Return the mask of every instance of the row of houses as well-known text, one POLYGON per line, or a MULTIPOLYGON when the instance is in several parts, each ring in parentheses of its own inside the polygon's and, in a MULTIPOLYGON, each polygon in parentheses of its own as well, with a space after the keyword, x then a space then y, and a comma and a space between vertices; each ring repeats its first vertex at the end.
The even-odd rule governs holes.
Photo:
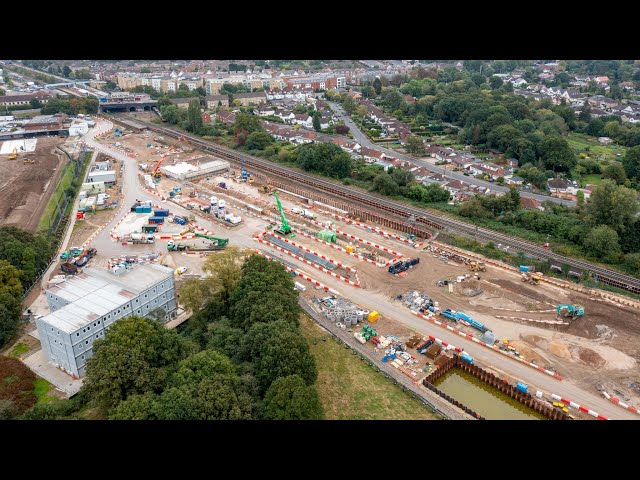
POLYGON ((398 120, 384 113, 381 109, 376 106, 368 99, 362 99, 359 103, 367 108, 367 116, 379 125, 387 136, 395 136, 399 137, 400 141, 404 143, 412 133, 409 125, 398 120))

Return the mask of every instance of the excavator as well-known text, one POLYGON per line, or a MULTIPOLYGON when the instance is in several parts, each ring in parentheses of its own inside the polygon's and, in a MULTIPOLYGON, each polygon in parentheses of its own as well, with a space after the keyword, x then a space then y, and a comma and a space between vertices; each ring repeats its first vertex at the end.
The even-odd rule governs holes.
POLYGON ((228 245, 229 241, 229 239, 224 238, 220 238, 200 233, 196 233, 195 236, 200 238, 204 238, 212 241, 216 243, 218 247, 224 247, 228 245))
POLYGON ((15 146, 11 154, 9 154, 8 158, 9 160, 13 160, 17 158, 17 149, 15 146))
POLYGON ((273 190, 273 194, 276 200, 279 211, 281 216, 282 224, 280 228, 273 230, 277 233, 283 236, 289 236, 289 238, 293 238, 297 235, 294 233, 292 233, 292 230, 289 225, 285 217, 284 213, 278 194, 277 190, 273 190))
POLYGON ((484 262, 479 262, 472 260, 473 261, 469 261, 468 265, 470 270, 473 272, 480 272, 478 271, 486 272, 486 266, 484 262))
POLYGON ((559 319, 562 315, 562 313, 565 309, 564 317, 574 319, 584 316, 584 308, 582 305, 562 304, 557 305, 557 315, 559 319))
POLYGON ((184 141, 190 145, 184 136, 181 135, 178 139, 167 151, 160 159, 156 164, 153 171, 151 175, 156 183, 160 180, 162 173, 158 170, 162 164, 163 160, 167 157, 180 141, 184 141))

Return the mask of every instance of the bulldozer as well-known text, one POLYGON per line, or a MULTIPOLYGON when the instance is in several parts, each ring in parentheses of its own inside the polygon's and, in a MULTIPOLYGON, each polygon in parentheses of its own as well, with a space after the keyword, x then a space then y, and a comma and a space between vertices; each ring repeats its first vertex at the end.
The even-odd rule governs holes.
POLYGON ((471 261, 468 263, 469 269, 473 272, 480 272, 478 271, 486 272, 486 266, 484 262, 471 261))
POLYGON ((541 276, 542 278, 542 273, 532 273, 526 272, 522 274, 522 280, 523 282, 527 282, 532 285, 536 285, 540 284, 541 276))
POLYGON ((270 185, 266 184, 263 185, 261 185, 258 190, 259 190, 260 193, 270 194, 268 195, 272 194, 273 190, 273 189, 270 185))

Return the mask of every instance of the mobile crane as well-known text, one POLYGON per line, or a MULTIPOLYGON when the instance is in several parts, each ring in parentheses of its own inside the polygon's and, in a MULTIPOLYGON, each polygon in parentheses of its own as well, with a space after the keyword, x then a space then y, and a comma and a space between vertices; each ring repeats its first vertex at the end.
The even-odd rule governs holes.
POLYGON ((279 211, 281 216, 282 224, 280 228, 275 230, 275 232, 280 234, 284 236, 289 236, 289 238, 294 238, 296 235, 292 231, 285 217, 284 213, 278 194, 277 190, 273 190, 273 194, 276 200, 279 211))
POLYGON ((178 139, 168 150, 161 158, 156 164, 153 171, 151 175, 156 183, 161 179, 161 173, 159 173, 159 169, 163 161, 175 147, 180 141, 185 141, 188 145, 188 142, 185 137, 181 135, 178 139))

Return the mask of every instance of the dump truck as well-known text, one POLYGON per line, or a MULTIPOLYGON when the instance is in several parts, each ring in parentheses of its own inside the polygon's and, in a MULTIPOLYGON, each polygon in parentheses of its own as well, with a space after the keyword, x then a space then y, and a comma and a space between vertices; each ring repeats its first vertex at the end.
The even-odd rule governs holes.
POLYGON ((78 273, 78 267, 70 263, 66 262, 66 263, 61 264, 61 270, 65 273, 72 275, 74 275, 78 273))
POLYGON ((530 284, 534 285, 538 285, 540 282, 542 275, 542 273, 534 273, 524 272, 526 273, 522 273, 522 277, 521 278, 523 282, 527 282, 530 284))
POLYGON ((124 241, 129 242, 136 244, 146 244, 155 243, 155 239, 154 235, 145 233, 133 233, 124 237, 124 241))

